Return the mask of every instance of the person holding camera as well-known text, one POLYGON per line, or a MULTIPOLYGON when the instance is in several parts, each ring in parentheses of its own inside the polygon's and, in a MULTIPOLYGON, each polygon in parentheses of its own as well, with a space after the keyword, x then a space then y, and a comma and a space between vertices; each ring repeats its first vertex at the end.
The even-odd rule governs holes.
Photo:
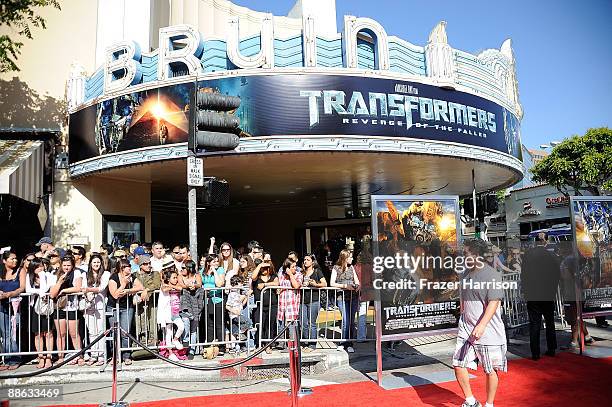
POLYGON ((360 282, 355 269, 352 264, 353 259, 353 255, 351 251, 345 249, 340 252, 339 258, 332 270, 330 286, 342 289, 337 295, 337 302, 342 315, 342 336, 345 341, 343 345, 348 353, 353 353, 354 351, 352 339, 355 337, 355 315, 359 306, 359 292, 360 282))
POLYGON ((303 265, 304 274, 303 285, 306 289, 304 293, 304 300, 301 307, 302 323, 302 338, 311 342, 304 349, 305 353, 316 349, 317 331, 317 319, 321 305, 321 296, 326 294, 326 290, 319 290, 327 286, 327 282, 318 264, 314 254, 308 254, 304 256, 303 265))

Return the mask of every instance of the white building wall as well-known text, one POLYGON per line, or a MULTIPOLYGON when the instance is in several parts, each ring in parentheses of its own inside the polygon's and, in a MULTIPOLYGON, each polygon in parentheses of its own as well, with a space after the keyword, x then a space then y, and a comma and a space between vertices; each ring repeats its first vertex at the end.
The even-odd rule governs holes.
POLYGON ((114 43, 126 40, 132 40, 137 42, 141 47, 143 52, 150 52, 151 8, 150 0, 99 0, 98 5, 96 39, 95 66, 103 65, 105 60, 105 49, 114 43))

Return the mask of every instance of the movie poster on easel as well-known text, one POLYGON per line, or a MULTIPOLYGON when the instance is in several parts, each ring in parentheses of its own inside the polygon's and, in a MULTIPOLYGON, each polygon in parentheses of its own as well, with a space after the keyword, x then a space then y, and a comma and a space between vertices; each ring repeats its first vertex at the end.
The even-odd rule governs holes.
POLYGON ((460 276, 456 271, 456 259, 461 257, 460 248, 460 217, 458 197, 454 196, 372 196, 372 223, 374 248, 373 284, 378 296, 382 338, 393 340, 430 333, 452 332, 457 327, 460 309, 458 283, 460 276))
POLYGON ((571 197, 570 205, 572 216, 575 252, 578 259, 578 279, 583 305, 583 316, 604 315, 612 312, 612 197, 571 197))

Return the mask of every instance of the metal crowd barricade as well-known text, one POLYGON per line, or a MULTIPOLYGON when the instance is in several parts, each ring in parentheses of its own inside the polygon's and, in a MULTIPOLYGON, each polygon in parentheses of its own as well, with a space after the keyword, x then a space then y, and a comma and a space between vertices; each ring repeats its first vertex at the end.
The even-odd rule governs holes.
POLYGON ((516 272, 517 273, 504 273, 502 276, 502 282, 516 283, 516 289, 512 288, 504 289, 504 299, 502 303, 502 313, 506 327, 506 329, 515 329, 527 325, 529 322, 526 302, 521 293, 521 284, 520 273, 516 272))
MULTIPOLYGON (((241 351, 245 349, 249 354, 254 348, 254 337, 255 331, 248 300, 242 309, 241 318, 230 318, 227 308, 227 294, 232 288, 219 287, 217 288, 201 288, 203 305, 201 312, 198 317, 194 316, 181 318, 183 329, 179 339, 192 354, 204 354, 204 348, 215 346, 225 346, 227 350, 241 351), (191 324, 197 324, 194 331, 191 324)), ((133 318, 136 337, 150 348, 159 350, 173 348, 166 343, 165 330, 171 328, 174 336, 178 327, 175 323, 170 327, 163 327, 158 324, 157 317, 160 291, 156 290, 151 292, 150 301, 134 304, 134 295, 128 295, 118 301, 113 312, 118 312, 126 307, 132 307, 134 311, 133 318), (164 345, 160 346, 161 341, 164 341, 164 345)), ((134 346, 129 339, 127 346, 121 345, 121 352, 131 352, 143 349, 138 346, 134 346)), ((249 287, 238 287, 243 295, 248 295, 249 287)), ((120 326, 128 332, 134 332, 131 326, 120 326)))
MULTIPOLYGON (((278 290, 292 290, 300 292, 299 317, 301 329, 300 334, 300 342, 306 345, 315 345, 319 343, 332 343, 336 345, 348 341, 366 341, 375 340, 375 330, 367 328, 373 324, 374 317, 370 310, 372 303, 365 301, 360 301, 358 292, 345 290, 334 287, 315 288, 305 287, 297 289, 275 286, 273 287, 266 287, 262 290, 260 300, 257 305, 259 315, 258 320, 259 346, 272 340, 275 336, 275 332, 282 328, 283 322, 278 320, 277 315, 282 314, 282 310, 278 312, 278 290), (353 308, 355 314, 348 338, 343 328, 343 310, 341 305, 354 301, 353 308)), ((288 338, 278 340, 282 343, 288 342, 288 338)))
MULTIPOLYGON (((51 300, 48 293, 41 295, 30 293, 24 293, 19 296, 20 302, 18 307, 12 308, 14 300, 9 303, 8 312, 8 319, 9 323, 2 327, 2 332, 9 332, 0 339, 3 343, 0 354, 4 362, 4 357, 13 356, 56 355, 60 357, 72 354, 83 346, 87 346, 90 341, 106 329, 106 322, 104 317, 95 330, 90 331, 89 320, 86 316, 88 311, 84 308, 87 304, 83 293, 66 294, 68 312, 58 308, 58 298, 51 300), (35 303, 43 298, 53 303, 53 313, 48 316, 41 316, 35 313, 35 303), (14 342, 10 340, 5 345, 4 337, 14 338, 14 342), (42 350, 36 350, 37 341, 39 346, 42 345, 42 350), (51 338, 47 336, 46 332, 51 332, 51 338), (49 349, 49 345, 53 346, 49 349)), ((104 349, 104 356, 99 357, 107 357, 104 349)))

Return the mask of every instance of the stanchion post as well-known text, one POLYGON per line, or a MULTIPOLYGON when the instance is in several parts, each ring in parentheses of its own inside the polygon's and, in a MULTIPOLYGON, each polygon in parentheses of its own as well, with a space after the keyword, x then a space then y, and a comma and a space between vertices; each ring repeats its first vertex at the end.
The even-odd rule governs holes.
POLYGON ((298 343, 296 334, 295 329, 295 321, 291 322, 290 321, 288 346, 289 350, 289 374, 290 388, 289 392, 291 396, 292 407, 298 407, 298 397, 299 387, 297 373, 297 361, 296 356, 298 343))
POLYGON ((112 397, 111 402, 114 406, 117 402, 117 372, 119 360, 120 335, 119 322, 119 316, 117 311, 116 318, 113 324, 114 339, 113 342, 113 355, 112 390, 112 397))
POLYGON ((112 353, 113 357, 112 365, 113 363, 112 380, 112 394, 110 403, 103 403, 98 406, 101 407, 129 407, 129 403, 122 401, 117 401, 117 375, 118 365, 120 362, 120 342, 121 332, 119 322, 119 314, 118 309, 115 312, 116 317, 112 327, 113 337, 113 349, 112 353))

